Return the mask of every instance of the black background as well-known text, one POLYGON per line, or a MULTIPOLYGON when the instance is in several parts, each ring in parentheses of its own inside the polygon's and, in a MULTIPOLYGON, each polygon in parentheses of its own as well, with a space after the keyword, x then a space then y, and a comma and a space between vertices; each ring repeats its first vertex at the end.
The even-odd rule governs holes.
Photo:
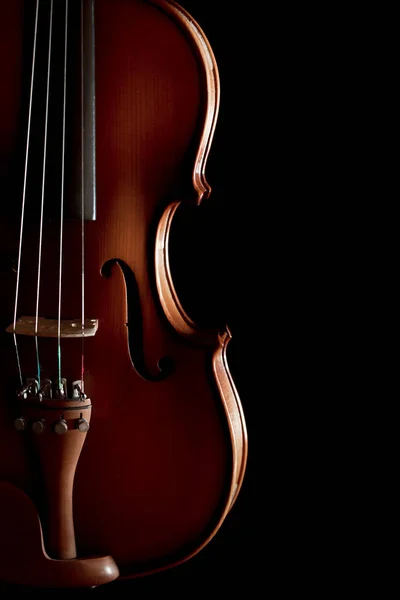
POLYGON ((94 595, 152 596, 153 592, 193 596, 204 587, 209 592, 236 594, 243 585, 247 596, 293 597, 299 593, 318 598, 329 596, 328 591, 340 591, 344 581, 357 569, 357 507, 351 497, 357 464, 346 465, 346 453, 353 413, 349 414, 352 391, 346 380, 354 367, 352 351, 356 332, 346 319, 357 312, 350 299, 354 274, 343 259, 349 230, 353 225, 346 179, 351 151, 342 137, 351 88, 346 69, 339 73, 346 30, 330 28, 335 14, 295 5, 276 7, 267 3, 232 3, 213 0, 184 0, 180 2, 205 32, 216 57, 221 83, 220 111, 206 171, 212 190, 210 199, 201 206, 188 231, 181 236, 190 266, 187 276, 192 317, 201 322, 228 325, 233 335, 227 352, 230 368, 242 402, 248 428, 249 459, 242 490, 223 526, 206 548, 185 564, 152 577, 118 582, 88 593, 94 595))
POLYGON ((200 323, 228 324, 233 336, 227 352, 230 369, 240 395, 248 427, 249 459, 242 490, 224 524, 210 544, 189 562, 152 578, 117 584, 113 589, 146 595, 155 591, 194 596, 202 587, 210 593, 286 598, 304 594, 318 599, 368 588, 375 575, 379 549, 372 547, 370 473, 377 465, 369 445, 373 427, 362 427, 371 393, 370 345, 366 297, 371 296, 370 283, 364 288, 363 278, 369 271, 368 254, 374 228, 367 225, 368 201, 380 172, 368 167, 371 130, 365 127, 370 115, 365 108, 370 89, 369 30, 360 30, 360 13, 347 8, 298 4, 218 2, 214 0, 181 0, 181 5, 193 16, 209 40, 218 65, 221 87, 220 112, 205 173, 213 191, 180 239, 187 252, 188 266, 186 278, 191 315, 200 323))

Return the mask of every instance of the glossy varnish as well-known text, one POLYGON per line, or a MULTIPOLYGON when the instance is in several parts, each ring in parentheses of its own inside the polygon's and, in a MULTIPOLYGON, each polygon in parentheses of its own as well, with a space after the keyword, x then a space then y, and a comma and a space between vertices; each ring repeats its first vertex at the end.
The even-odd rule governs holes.
MULTIPOLYGON (((77 555, 110 554, 118 565, 122 577, 152 572, 182 562, 197 552, 218 532, 240 489, 246 465, 247 440, 245 423, 238 395, 227 364, 226 349, 230 339, 229 329, 205 330, 199 327, 181 305, 174 286, 168 249, 173 219, 182 204, 199 204, 211 191, 204 174, 219 107, 219 84, 217 66, 206 37, 190 16, 174 2, 131 0, 95 0, 96 63, 96 125, 97 219, 85 222, 85 315, 98 321, 97 333, 84 341, 85 390, 92 403, 91 424, 76 470, 73 501, 77 555)), ((0 478, 25 491, 36 502, 46 535, 47 504, 36 462, 23 432, 16 432, 13 422, 17 414, 15 397, 18 375, 12 335, 4 331, 13 321, 16 275, 14 257, 18 249, 20 222, 13 209, 2 211, 2 257, 0 401, 0 478)), ((4 202, 20 206, 20 182, 14 186, 21 114, 20 92, 23 2, 12 2, 3 7, 0 34, 3 92, 0 98, 0 169, 4 202)), ((63 234, 62 319, 81 319, 81 222, 66 219, 63 234)), ((57 318, 59 231, 54 222, 44 224, 40 317, 57 318)), ((37 221, 27 222, 23 239, 19 315, 35 315, 38 239, 37 221)), ((81 339, 62 339, 62 375, 69 383, 80 378, 81 339)), ((56 340, 44 339, 38 341, 44 374, 55 381, 57 370, 56 340)), ((19 343, 22 371, 30 377, 36 374, 34 337, 22 336, 19 343)))

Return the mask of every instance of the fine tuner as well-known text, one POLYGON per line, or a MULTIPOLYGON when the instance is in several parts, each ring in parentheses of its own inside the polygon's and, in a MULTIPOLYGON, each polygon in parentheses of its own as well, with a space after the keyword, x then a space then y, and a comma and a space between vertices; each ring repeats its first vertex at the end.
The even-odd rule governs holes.
MULTIPOLYGON (((44 399, 52 399, 53 397, 64 400, 68 399, 67 379, 61 378, 55 387, 50 379, 44 379, 39 382, 37 378, 27 378, 24 384, 17 392, 17 396, 20 400, 35 399, 41 401, 44 399)), ((83 390, 84 386, 83 380, 77 380, 72 383, 71 398, 73 400, 79 399, 84 401, 87 397, 83 390)))
MULTIPOLYGON (((196 278, 197 260, 191 261, 196 211, 212 194, 205 172, 221 102, 218 67, 208 38, 191 14, 174 0, 14 0, 3 2, 0 23, 0 63, 2 78, 0 105, 0 177, 2 194, 0 255, 16 255, 16 262, 1 274, 0 319, 0 584, 53 589, 90 589, 124 579, 148 576, 178 566, 195 556, 215 537, 234 505, 245 475, 248 449, 246 421, 227 356, 232 333, 223 320, 217 328, 204 327, 193 320, 188 284, 196 278)), ((215 294, 225 293, 226 276, 222 263, 215 294)), ((205 230, 198 256, 212 246, 205 230)), ((231 230, 227 222, 223 238, 228 244, 231 230)), ((239 164, 231 170, 234 178, 240 169, 239 164)))
POLYGON ((42 380, 40 384, 36 378, 28 378, 23 386, 17 393, 21 414, 14 421, 15 430, 22 431, 32 430, 37 436, 48 430, 62 436, 72 430, 77 430, 82 433, 87 433, 90 427, 89 423, 91 404, 83 390, 83 380, 77 380, 73 382, 70 398, 68 398, 68 386, 65 378, 53 389, 52 381, 48 379, 42 380))

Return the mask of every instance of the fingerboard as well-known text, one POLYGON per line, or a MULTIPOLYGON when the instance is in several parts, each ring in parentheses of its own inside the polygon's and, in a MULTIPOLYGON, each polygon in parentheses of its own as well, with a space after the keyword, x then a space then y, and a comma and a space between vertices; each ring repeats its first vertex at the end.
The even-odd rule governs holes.
POLYGON ((95 55, 94 0, 39 0, 31 0, 24 0, 24 39, 21 119, 20 166, 22 180, 26 179, 26 217, 32 220, 39 215, 43 194, 44 196, 44 220, 59 218, 61 210, 61 193, 64 195, 63 218, 79 219, 96 220, 96 167, 95 144, 95 55))

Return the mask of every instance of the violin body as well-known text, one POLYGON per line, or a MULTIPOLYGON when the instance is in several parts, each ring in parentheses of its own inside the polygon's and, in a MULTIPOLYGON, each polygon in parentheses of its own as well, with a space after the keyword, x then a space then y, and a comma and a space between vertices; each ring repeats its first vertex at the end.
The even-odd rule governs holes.
MULTIPOLYGON (((219 530, 237 497, 245 472, 247 453, 246 426, 240 400, 227 363, 226 350, 231 337, 228 327, 207 330, 197 325, 185 310, 176 291, 170 259, 170 241, 176 217, 184 204, 196 207, 212 193, 204 174, 219 109, 218 69, 210 46, 200 27, 181 6, 166 0, 97 0, 94 4, 95 43, 96 153, 96 218, 87 220, 65 218, 60 242, 60 223, 55 217, 41 220, 30 214, 28 204, 40 198, 40 176, 31 177, 21 229, 21 202, 24 175, 34 160, 36 135, 32 134, 27 161, 25 137, 20 133, 27 121, 27 102, 23 102, 24 1, 12 1, 2 8, 0 27, 0 55, 4 86, 0 101, 0 173, 3 199, 1 219, 2 289, 0 303, 0 581, 39 586, 92 587, 111 580, 146 575, 181 564, 199 552, 219 530), (37 347, 42 378, 54 382, 61 363, 55 335, 39 335, 17 334, 12 328, 18 277, 18 317, 36 317, 39 254, 40 258, 40 319, 56 320, 59 308, 63 327, 80 325, 83 301, 82 276, 84 272, 84 313, 98 328, 82 338, 61 334, 62 377, 68 388, 84 374, 85 396, 44 399, 37 391, 17 396, 22 382, 37 375, 37 347), (66 424, 67 435, 57 435, 56 423, 66 424), (87 428, 81 431, 76 423, 85 421, 87 428), (18 382, 18 363, 24 381, 18 382)), ((48 205, 59 201, 53 192, 45 197, 48 205)))

